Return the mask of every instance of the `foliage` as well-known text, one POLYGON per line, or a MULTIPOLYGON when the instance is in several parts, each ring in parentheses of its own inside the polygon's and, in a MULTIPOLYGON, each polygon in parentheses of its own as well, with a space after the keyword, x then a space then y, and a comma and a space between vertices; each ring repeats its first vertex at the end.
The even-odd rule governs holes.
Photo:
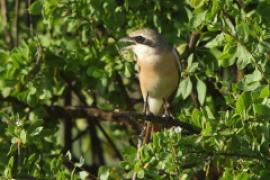
POLYGON ((269 2, 265 0, 256 1, 222 0, 151 1, 111 0, 36 0, 29 4, 25 1, 3 1, 1 3, 0 51, 0 149, 0 176, 4 179, 14 178, 61 179, 87 179, 97 176, 102 180, 109 179, 131 178, 135 173, 138 179, 190 179, 194 178, 225 179, 267 179, 270 175, 269 143, 270 115, 270 70, 269 51, 270 47, 269 12, 269 2), (124 110, 142 111, 142 103, 135 74, 136 69, 131 56, 128 61, 120 55, 117 40, 125 35, 129 31, 142 27, 156 28, 180 52, 182 68, 180 85, 171 106, 177 119, 201 130, 199 134, 191 134, 183 127, 169 128, 154 134, 151 143, 144 145, 137 151, 133 141, 135 131, 120 124, 101 121, 105 119, 94 116, 73 117, 73 113, 66 111, 70 107, 91 107, 104 111, 124 110), (199 35, 191 48, 194 32, 199 35), (55 111, 56 106, 62 110, 60 114, 55 111), (18 12, 15 5, 19 5, 18 12))

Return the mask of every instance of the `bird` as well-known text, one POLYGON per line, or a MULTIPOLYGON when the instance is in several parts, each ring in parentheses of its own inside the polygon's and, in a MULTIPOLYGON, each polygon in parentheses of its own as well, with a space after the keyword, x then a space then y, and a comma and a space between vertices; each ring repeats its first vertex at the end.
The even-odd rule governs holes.
MULTIPOLYGON (((121 49, 125 51, 130 50, 135 54, 135 59, 138 66, 138 75, 139 83, 143 98, 144 102, 144 113, 151 113, 158 116, 168 112, 166 107, 168 107, 168 99, 171 97, 178 87, 180 79, 180 66, 179 57, 176 49, 172 46, 164 39, 160 33, 153 29, 147 28, 141 28, 128 33, 128 36, 120 39, 119 42, 127 42, 132 43, 121 49)), ((147 121, 145 128, 144 139, 144 143, 148 143, 151 138, 152 132, 161 129, 158 127, 147 121)))

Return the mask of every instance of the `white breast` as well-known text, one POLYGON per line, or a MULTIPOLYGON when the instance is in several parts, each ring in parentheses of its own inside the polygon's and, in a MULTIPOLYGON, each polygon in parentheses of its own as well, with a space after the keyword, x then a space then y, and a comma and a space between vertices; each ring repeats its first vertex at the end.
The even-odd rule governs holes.
POLYGON ((149 57, 147 56, 152 55, 156 53, 156 49, 148 46, 146 45, 141 44, 138 44, 134 45, 132 49, 133 51, 136 55, 138 59, 146 59, 143 57, 149 57))

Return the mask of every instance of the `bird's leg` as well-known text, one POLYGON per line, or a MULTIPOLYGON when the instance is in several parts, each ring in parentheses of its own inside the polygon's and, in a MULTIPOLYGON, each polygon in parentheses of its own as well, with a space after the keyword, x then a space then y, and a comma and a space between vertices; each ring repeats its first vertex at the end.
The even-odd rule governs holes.
POLYGON ((149 110, 149 102, 148 104, 149 93, 147 93, 144 103, 144 106, 143 111, 145 115, 149 115, 150 111, 149 110))
MULTIPOLYGON (((143 144, 147 144, 150 141, 152 129, 152 124, 150 122, 146 122, 144 123, 143 136, 144 134, 143 144)), ((149 100, 149 93, 147 93, 144 104, 144 113, 146 116, 150 114, 149 105, 148 98, 149 100)))
MULTIPOLYGON (((144 105, 143 112, 146 117, 149 113, 149 107, 148 100, 149 94, 147 93, 144 103, 144 105)), ((142 131, 140 135, 141 136, 143 137, 144 136, 147 125, 146 121, 145 123, 144 121, 144 126, 142 131)))
MULTIPOLYGON (((147 134, 149 134, 148 130, 149 128, 149 124, 148 122, 144 122, 144 126, 139 136, 137 147, 136 161, 137 160, 140 158, 139 154, 139 150, 143 144, 145 144, 146 139, 149 139, 145 137, 150 135, 147 134)), ((150 111, 149 112, 149 107, 148 100, 149 94, 147 93, 144 103, 144 105, 143 112, 146 117, 148 115, 150 111)), ((132 177, 132 180, 136 180, 136 178, 137 174, 135 172, 132 177)))
POLYGON ((163 98, 163 104, 164 112, 163 117, 174 118, 174 117, 170 110, 170 105, 168 101, 166 100, 168 99, 163 98))

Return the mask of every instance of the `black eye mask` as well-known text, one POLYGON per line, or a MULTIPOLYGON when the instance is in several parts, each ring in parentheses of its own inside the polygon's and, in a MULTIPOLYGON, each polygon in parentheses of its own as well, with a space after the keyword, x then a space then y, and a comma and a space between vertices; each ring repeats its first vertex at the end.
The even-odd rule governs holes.
POLYGON ((153 46, 153 42, 151 40, 147 39, 142 36, 136 36, 131 38, 133 39, 137 42, 135 43, 142 44, 150 46, 153 46))

